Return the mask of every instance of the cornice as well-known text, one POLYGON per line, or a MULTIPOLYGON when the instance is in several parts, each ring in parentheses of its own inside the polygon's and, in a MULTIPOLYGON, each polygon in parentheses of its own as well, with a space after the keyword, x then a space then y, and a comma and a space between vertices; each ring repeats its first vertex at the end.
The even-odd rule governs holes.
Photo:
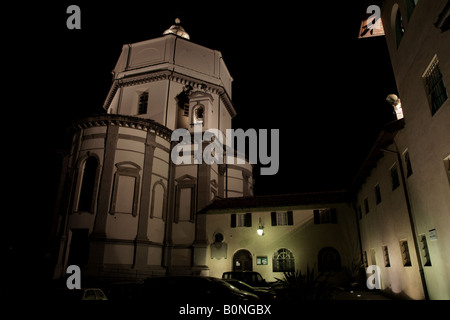
POLYGON ((168 79, 175 82, 185 85, 190 85, 192 88, 216 94, 218 95, 230 114, 232 118, 236 116, 236 112, 229 96, 223 87, 219 85, 196 78, 179 73, 180 72, 166 70, 147 72, 129 75, 122 78, 116 79, 114 80, 110 90, 105 101, 103 108, 107 110, 113 99, 118 89, 122 87, 137 85, 150 82, 164 80, 168 79))
POLYGON ((94 127, 105 126, 116 126, 132 128, 140 130, 154 132, 158 136, 168 141, 171 141, 172 130, 160 124, 155 121, 150 119, 146 119, 130 116, 121 115, 113 114, 105 114, 103 115, 93 116, 78 120, 72 123, 72 129, 76 131, 82 129, 94 127))

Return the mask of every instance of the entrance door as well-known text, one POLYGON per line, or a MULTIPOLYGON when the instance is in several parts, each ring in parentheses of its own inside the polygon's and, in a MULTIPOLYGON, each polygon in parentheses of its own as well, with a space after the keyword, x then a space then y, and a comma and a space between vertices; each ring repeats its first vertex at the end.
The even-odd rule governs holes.
POLYGON ((243 249, 241 249, 234 254, 233 259, 233 266, 232 270, 235 271, 252 271, 252 265, 253 267, 252 261, 252 257, 251 253, 247 250, 243 249))

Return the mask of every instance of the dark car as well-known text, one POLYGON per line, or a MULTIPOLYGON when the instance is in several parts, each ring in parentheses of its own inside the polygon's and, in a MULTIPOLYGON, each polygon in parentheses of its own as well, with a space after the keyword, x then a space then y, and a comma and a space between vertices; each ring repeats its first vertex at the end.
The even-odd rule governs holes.
POLYGON ((98 288, 94 288, 74 289, 71 290, 66 288, 59 289, 55 289, 52 293, 52 298, 55 301, 65 302, 70 301, 76 301, 97 300, 108 300, 102 289, 98 288))
POLYGON ((270 286, 265 280, 258 272, 250 271, 232 271, 230 272, 224 272, 222 276, 222 279, 236 279, 244 282, 253 287, 258 288, 270 288, 270 286))
POLYGON ((109 300, 118 301, 131 301, 138 300, 142 294, 143 288, 143 282, 121 282, 119 283, 114 283, 110 284, 105 288, 105 292, 109 300))
POLYGON ((147 278, 144 282, 143 292, 141 299, 152 302, 173 303, 177 304, 184 303, 216 303, 220 304, 227 303, 242 303, 255 301, 259 300, 259 297, 251 293, 240 290, 219 278, 195 276, 167 276, 165 277, 157 277, 147 278))
POLYGON ((223 279, 223 280, 237 288, 244 291, 249 292, 256 295, 261 299, 267 301, 274 301, 276 298, 276 293, 273 289, 269 288, 256 288, 252 286, 251 286, 244 282, 236 279, 223 279))

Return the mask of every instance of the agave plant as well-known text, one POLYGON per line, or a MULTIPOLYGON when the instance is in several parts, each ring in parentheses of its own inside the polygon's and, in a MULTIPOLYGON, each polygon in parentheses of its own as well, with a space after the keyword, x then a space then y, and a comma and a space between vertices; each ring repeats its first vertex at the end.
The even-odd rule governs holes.
POLYGON ((331 299, 332 295, 332 289, 328 281, 330 274, 321 273, 316 277, 314 268, 311 269, 308 264, 307 267, 306 274, 302 274, 302 272, 299 268, 297 271, 289 271, 283 272, 284 278, 274 278, 281 283, 284 289, 285 297, 288 301, 307 300, 324 300, 331 299))

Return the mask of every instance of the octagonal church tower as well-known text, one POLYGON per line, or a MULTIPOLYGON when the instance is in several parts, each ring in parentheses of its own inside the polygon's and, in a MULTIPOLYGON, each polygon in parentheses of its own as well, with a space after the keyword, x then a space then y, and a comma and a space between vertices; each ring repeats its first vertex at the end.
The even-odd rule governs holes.
MULTIPOLYGON (((58 218, 59 252, 54 278, 65 277, 67 265, 77 265, 81 268, 82 276, 102 280, 121 280, 140 279, 157 274, 209 274, 205 264, 207 243, 204 216, 195 214, 216 198, 221 198, 252 195, 252 166, 247 162, 243 164, 198 163, 194 161, 175 165, 171 158, 171 151, 180 141, 170 141, 173 130, 182 128, 194 135, 195 130, 217 129, 225 136, 236 113, 231 100, 231 77, 220 52, 192 43, 177 18, 176 24, 165 31, 162 37, 123 46, 121 54, 113 71, 113 82, 104 103, 105 114, 76 121, 73 126, 73 143, 66 158, 61 183, 64 187, 58 196, 58 218)), ((199 143, 203 150, 208 142, 199 143)))

